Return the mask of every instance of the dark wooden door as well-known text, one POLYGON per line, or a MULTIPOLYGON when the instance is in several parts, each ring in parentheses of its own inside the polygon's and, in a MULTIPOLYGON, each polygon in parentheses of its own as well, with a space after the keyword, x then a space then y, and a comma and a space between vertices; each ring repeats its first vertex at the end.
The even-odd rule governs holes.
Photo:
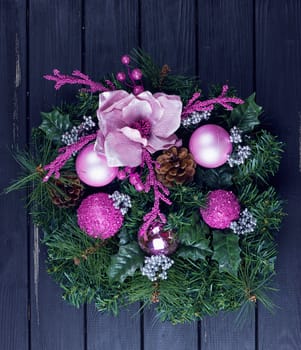
POLYGON ((71 73, 72 69, 80 69, 96 79, 107 73, 120 69, 119 57, 134 47, 143 47, 160 64, 168 63, 175 72, 199 75, 204 85, 216 82, 228 82, 236 87, 243 98, 257 90, 257 102, 265 107, 266 117, 272 131, 279 134, 286 146, 280 172, 275 181, 277 187, 287 202, 286 207, 287 215, 278 238, 279 250, 276 282, 280 290, 273 298, 279 308, 273 316, 260 305, 248 324, 242 330, 234 327, 235 314, 220 315, 189 325, 175 326, 153 322, 152 311, 133 317, 139 306, 133 305, 129 311, 125 310, 117 318, 97 313, 91 305, 76 309, 62 301, 60 290, 48 276, 46 272, 44 248, 40 244, 40 232, 33 229, 21 199, 26 193, 16 193, 0 197, 0 247, 0 350, 7 350, 119 350, 165 350, 301 350, 301 261, 300 254, 301 217, 300 213, 301 187, 300 143, 301 137, 301 0, 0 0, 0 109, 1 113, 0 146, 1 168, 0 185, 1 191, 18 173, 18 167, 12 158, 11 151, 28 143, 31 128, 39 124, 41 110, 46 111, 63 99, 71 100, 74 89, 62 89, 58 95, 42 76, 55 68, 71 73))

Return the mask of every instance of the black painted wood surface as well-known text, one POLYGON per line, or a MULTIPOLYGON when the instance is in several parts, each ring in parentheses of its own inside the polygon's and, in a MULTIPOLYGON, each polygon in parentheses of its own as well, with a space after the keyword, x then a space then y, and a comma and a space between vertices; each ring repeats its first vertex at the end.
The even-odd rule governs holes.
POLYGON ((71 101, 74 90, 69 87, 56 92, 51 84, 41 77, 56 67, 69 74, 75 69, 80 69, 96 79, 121 68, 119 61, 121 55, 140 45, 160 64, 168 63, 174 72, 200 76, 204 86, 211 83, 226 82, 236 87, 243 98, 257 90, 257 101, 265 107, 267 124, 286 144, 286 151, 275 183, 283 198, 287 199, 286 210, 288 214, 278 237, 279 249, 276 283, 280 290, 273 298, 279 307, 273 315, 259 306, 248 325, 241 329, 234 328, 235 315, 230 314, 207 318, 198 323, 175 326, 153 322, 153 309, 139 316, 139 304, 132 305, 130 310, 123 310, 118 318, 96 312, 92 304, 77 310, 62 301, 60 290, 46 273, 45 251, 40 243, 41 233, 33 227, 21 200, 25 193, 16 193, 0 197, 0 248, 0 350, 127 350, 173 349, 179 350, 299 350, 301 346, 301 259, 299 251, 301 228, 300 202, 301 198, 301 157, 300 153, 301 127, 301 2, 297 0, 56 0, 0 0, 0 102, 1 110, 0 147, 0 191, 18 175, 18 167, 9 152, 28 143, 31 128, 39 124, 41 111, 46 111, 63 99, 71 101))

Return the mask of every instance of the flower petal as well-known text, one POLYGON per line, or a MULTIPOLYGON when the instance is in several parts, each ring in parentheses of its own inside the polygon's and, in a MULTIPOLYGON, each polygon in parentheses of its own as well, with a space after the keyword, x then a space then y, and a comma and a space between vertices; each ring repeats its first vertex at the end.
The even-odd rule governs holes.
POLYGON ((151 119, 151 118, 153 111, 149 102, 145 100, 141 100, 134 97, 134 99, 129 102, 127 106, 124 107, 122 112, 123 116, 122 117, 125 124, 130 125, 139 119, 143 118, 147 119, 151 119))
POLYGON ((113 110, 116 109, 121 109, 129 103, 128 99, 130 96, 130 94, 123 90, 113 90, 115 91, 110 91, 104 92, 99 95, 99 111, 104 111, 108 112, 113 110))
POLYGON ((113 167, 114 166, 126 166, 135 167, 140 165, 142 161, 142 148, 140 144, 136 142, 131 141, 124 135, 119 131, 114 131, 116 132, 109 133, 106 137, 104 145, 105 153, 109 166, 113 167))
POLYGON ((149 117, 147 118, 152 124, 156 124, 161 118, 164 112, 162 107, 159 101, 148 91, 144 91, 144 92, 138 95, 137 98, 138 99, 145 103, 147 103, 150 105, 151 111, 150 115, 148 116, 146 115, 145 117, 149 117))
POLYGON ((167 95, 163 93, 157 93, 153 95, 160 103, 162 107, 163 113, 160 119, 153 126, 152 130, 154 134, 160 137, 168 137, 172 135, 180 126, 182 109, 182 103, 180 97, 175 95, 167 95))
POLYGON ((99 130, 98 129, 97 136, 95 143, 94 150, 99 153, 103 153, 104 151, 104 143, 105 139, 103 133, 99 130))
POLYGON ((97 116, 99 120, 99 127, 102 132, 105 136, 110 132, 127 125, 123 120, 123 109, 130 104, 130 103, 134 98, 133 94, 129 94, 125 91, 121 90, 117 90, 115 91, 100 93, 99 98, 99 108, 97 111, 97 116))
POLYGON ((175 145, 176 146, 178 147, 182 145, 182 140, 177 138, 178 137, 174 134, 167 138, 162 138, 155 135, 151 135, 153 136, 148 140, 148 145, 146 146, 147 150, 151 153, 153 153, 159 150, 162 150, 167 149, 175 145))
POLYGON ((139 130, 128 127, 124 127, 118 130, 123 133, 126 137, 130 139, 131 141, 140 143, 144 146, 148 145, 147 144, 147 139, 142 137, 139 130))

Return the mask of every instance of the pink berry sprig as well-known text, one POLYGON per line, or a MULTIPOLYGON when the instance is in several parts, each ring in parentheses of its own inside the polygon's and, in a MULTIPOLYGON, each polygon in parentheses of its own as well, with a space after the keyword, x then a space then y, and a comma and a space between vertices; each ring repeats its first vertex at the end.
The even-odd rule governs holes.
POLYGON ((139 68, 135 68, 131 70, 130 65, 129 67, 131 61, 130 57, 127 55, 123 55, 121 59, 122 64, 126 66, 127 72, 128 73, 122 72, 118 72, 116 75, 116 79, 120 82, 126 86, 130 87, 135 95, 138 95, 144 91, 144 88, 142 84, 141 80, 143 76, 142 72, 139 68))

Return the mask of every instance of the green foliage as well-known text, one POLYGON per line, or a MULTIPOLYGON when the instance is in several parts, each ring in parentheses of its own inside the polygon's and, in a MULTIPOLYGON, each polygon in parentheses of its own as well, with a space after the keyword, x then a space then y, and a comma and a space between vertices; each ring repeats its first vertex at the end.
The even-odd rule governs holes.
POLYGON ((235 125, 239 128, 244 132, 249 132, 253 130, 256 126, 260 124, 258 117, 262 114, 262 107, 258 106, 255 101, 255 93, 254 93, 246 99, 243 104, 239 105, 233 109, 229 116, 225 117, 225 118, 229 126, 235 125))
MULTIPOLYGON (((152 304, 152 297, 158 294, 157 315, 161 321, 169 320, 174 324, 194 321, 221 311, 241 309, 239 319, 243 318, 247 312, 254 309, 255 302, 259 301, 270 310, 274 306, 267 295, 273 290, 271 282, 275 273, 276 246, 273 233, 279 229, 283 215, 283 204, 273 187, 269 186, 269 178, 277 172, 284 146, 270 133, 259 129, 259 117, 262 111, 255 101, 255 93, 246 99, 245 103, 234 108, 232 112, 224 110, 221 106, 214 108, 210 122, 220 125, 228 130, 235 125, 242 130, 243 144, 250 147, 251 155, 243 164, 232 168, 227 164, 214 169, 207 169, 197 166, 194 183, 175 186, 169 189, 171 205, 161 204, 161 210, 167 216, 166 230, 173 230, 179 243, 178 249, 170 256, 175 262, 168 271, 168 278, 154 283, 140 273, 140 269, 144 262, 145 253, 141 250, 137 242, 137 234, 143 222, 144 215, 151 210, 154 204, 154 192, 137 192, 127 179, 100 189, 84 186, 85 192, 84 196, 101 191, 109 193, 116 189, 130 196, 132 207, 125 216, 123 226, 115 237, 102 241, 87 236, 77 225, 76 208, 62 210, 52 203, 50 193, 55 191, 65 196, 53 178, 46 182, 41 181, 45 175, 43 166, 56 158, 62 133, 81 123, 83 115, 91 115, 97 124, 96 112, 99 98, 97 94, 80 92, 75 102, 69 105, 65 104, 48 113, 43 113, 42 125, 33 131, 31 151, 20 152, 15 156, 24 174, 6 190, 6 194, 13 190, 27 188, 29 193, 28 204, 34 223, 43 229, 45 236, 43 241, 48 250, 48 271, 63 288, 63 298, 77 307, 86 302, 94 302, 99 311, 108 311, 117 316, 121 306, 140 301, 145 308, 152 304), (209 227, 202 219, 199 208, 206 206, 208 192, 217 189, 231 190, 237 195, 242 209, 247 208, 257 221, 254 232, 238 236, 229 229, 217 231, 209 227)), ((180 95, 184 105, 199 88, 197 79, 176 75, 156 65, 147 54, 140 50, 133 50, 132 60, 143 70, 145 88, 155 92, 160 91, 180 95)), ((60 182, 68 184, 68 174, 75 173, 73 156, 61 170, 60 182)), ((187 146, 192 129, 181 127, 177 135, 183 139, 183 144, 187 146)), ((113 75, 109 78, 119 89, 124 87, 113 75)), ((220 86, 212 88, 212 97, 220 94, 220 86)), ((147 175, 145 170, 140 169, 143 181, 147 175)), ((227 93, 233 97, 234 89, 227 93)))
POLYGON ((143 265, 144 256, 137 243, 136 242, 132 242, 125 245, 121 245, 117 254, 111 257, 111 263, 108 270, 108 275, 111 280, 118 280, 122 283, 129 276, 133 276, 136 270, 143 265))
POLYGON ((55 143, 60 143, 61 141, 61 135, 68 130, 71 124, 70 122, 69 115, 65 115, 60 113, 58 110, 54 110, 48 113, 41 113, 42 117, 42 122, 40 126, 39 127, 45 134, 46 138, 54 142, 55 143))
MULTIPOLYGON (((180 95, 185 104, 189 100, 194 92, 199 90, 198 85, 198 80, 193 77, 179 75, 175 75, 168 72, 165 75, 162 71, 162 68, 153 62, 150 56, 143 51, 138 49, 132 51, 131 57, 134 62, 139 65, 142 71, 145 78, 145 82, 147 89, 153 92, 161 91, 170 94, 175 94, 180 95)), ((172 71, 172 68, 167 67, 172 71)))
POLYGON ((279 167, 282 151, 283 153, 283 144, 277 140, 277 138, 266 131, 262 131, 257 134, 255 138, 250 141, 251 152, 251 156, 240 166, 235 168, 234 180, 238 185, 243 186, 250 183, 258 181, 266 184, 270 176, 275 174, 279 167))
POLYGON ((211 169, 207 169, 199 167, 197 170, 197 176, 199 185, 200 183, 203 187, 207 187, 211 189, 225 189, 229 188, 234 185, 233 184, 233 179, 232 181, 233 174, 233 170, 227 166, 222 166, 217 168, 211 169))
POLYGON ((213 231, 213 244, 214 250, 212 258, 213 259, 218 262, 220 272, 227 272, 234 275, 237 275, 238 270, 241 260, 240 255, 239 238, 237 235, 229 233, 224 234, 219 231, 213 231))
POLYGON ((178 234, 178 237, 181 243, 180 247, 177 251, 176 255, 185 259, 190 259, 196 261, 199 259, 205 260, 212 252, 209 246, 210 243, 208 238, 209 230, 208 226, 203 222, 197 221, 197 217, 195 214, 190 221, 189 230, 187 225, 181 227, 178 234))

